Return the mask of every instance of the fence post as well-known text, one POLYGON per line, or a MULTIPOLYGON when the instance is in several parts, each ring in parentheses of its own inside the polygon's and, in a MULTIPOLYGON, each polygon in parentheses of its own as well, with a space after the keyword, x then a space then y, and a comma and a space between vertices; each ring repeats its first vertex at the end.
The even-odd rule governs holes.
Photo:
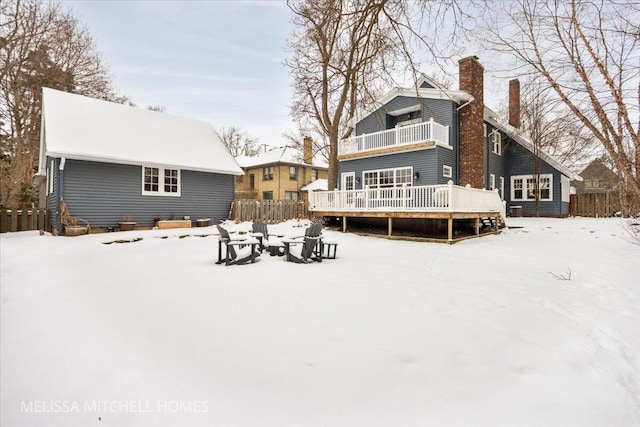
POLYGON ((449 180, 447 184, 448 184, 448 205, 450 210, 453 210, 453 189, 454 191, 453 185, 453 181, 451 180, 449 180))

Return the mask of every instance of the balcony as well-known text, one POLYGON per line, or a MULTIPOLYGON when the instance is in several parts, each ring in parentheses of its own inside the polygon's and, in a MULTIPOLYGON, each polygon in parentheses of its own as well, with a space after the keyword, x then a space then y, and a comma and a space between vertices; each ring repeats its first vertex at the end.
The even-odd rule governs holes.
POLYGON ((343 156, 356 155, 359 153, 406 147, 415 144, 427 142, 450 147, 449 136, 449 127, 435 122, 432 117, 429 121, 406 126, 397 126, 396 128, 369 134, 363 134, 341 141, 338 148, 338 156, 343 156))

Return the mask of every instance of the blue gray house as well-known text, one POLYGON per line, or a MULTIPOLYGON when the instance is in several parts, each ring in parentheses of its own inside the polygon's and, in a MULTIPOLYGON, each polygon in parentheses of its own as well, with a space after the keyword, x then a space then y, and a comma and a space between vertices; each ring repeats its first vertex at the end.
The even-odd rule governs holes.
MULTIPOLYGON (((441 185, 451 182, 456 185, 480 189, 495 190, 506 205, 504 211, 535 215, 536 190, 539 195, 539 215, 562 217, 569 215, 570 181, 581 177, 545 153, 535 154, 534 145, 519 131, 520 119, 519 81, 510 81, 509 123, 500 120, 495 112, 484 106, 483 69, 476 56, 459 60, 460 74, 459 90, 444 89, 431 79, 423 76, 414 88, 396 88, 379 100, 372 109, 357 116, 352 124, 355 128, 355 137, 340 142, 338 155, 339 165, 339 189, 343 191, 441 185)), ((375 195, 378 199, 385 196, 375 195)))
POLYGON ((234 194, 234 176, 244 174, 223 143, 211 124, 45 88, 43 91, 39 175, 45 177, 46 207, 51 210, 52 226, 60 230, 58 217, 61 201, 65 202, 71 215, 85 219, 93 227, 109 227, 117 225, 124 217, 131 216, 138 226, 153 226, 156 218, 209 218, 214 221, 226 219, 234 194))

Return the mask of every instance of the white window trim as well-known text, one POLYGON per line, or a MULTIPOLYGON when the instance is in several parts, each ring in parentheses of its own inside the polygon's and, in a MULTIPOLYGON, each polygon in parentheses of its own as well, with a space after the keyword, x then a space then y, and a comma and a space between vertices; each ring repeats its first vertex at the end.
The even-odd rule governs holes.
MULTIPOLYGON (((535 198, 527 198, 527 179, 535 179, 535 175, 520 175, 516 176, 511 176, 511 201, 535 201, 535 198), (516 198, 515 196, 514 181, 521 179, 523 183, 522 190, 523 198, 516 198)), ((539 179, 544 178, 549 178, 549 198, 540 198, 539 201, 553 201, 553 174, 540 174, 538 177, 539 179)))
POLYGON ((496 130, 494 130, 491 134, 492 152, 497 155, 501 156, 501 133, 496 130))
POLYGON ((442 173, 443 177, 448 178, 452 178, 452 167, 448 165, 443 165, 442 173))
POLYGON ((499 177, 500 189, 500 194, 502 199, 504 200, 504 187, 505 181, 503 176, 501 176, 499 177))
POLYGON ((173 197, 181 197, 181 169, 177 168, 160 166, 158 165, 147 165, 149 164, 141 166, 141 187, 142 195, 156 196, 173 197), (158 185, 159 191, 146 191, 144 187, 145 185, 145 168, 158 168, 158 176, 159 180, 158 185), (174 193, 172 192, 164 192, 164 180, 165 170, 177 170, 177 183, 178 191, 174 193))
POLYGON ((380 173, 383 172, 394 171, 394 185, 391 187, 381 187, 384 188, 397 188, 403 185, 396 185, 396 171, 408 169, 410 170, 411 183, 405 183, 403 184, 413 185, 413 177, 414 173, 412 165, 408 167, 388 168, 384 169, 366 170, 361 172, 361 181, 364 188, 365 182, 365 174, 370 173, 378 173, 378 183, 376 187, 369 186, 368 188, 376 189, 380 188, 380 173))
POLYGON ((490 190, 494 190, 496 187, 496 185, 495 174, 490 174, 489 178, 489 188, 490 190))

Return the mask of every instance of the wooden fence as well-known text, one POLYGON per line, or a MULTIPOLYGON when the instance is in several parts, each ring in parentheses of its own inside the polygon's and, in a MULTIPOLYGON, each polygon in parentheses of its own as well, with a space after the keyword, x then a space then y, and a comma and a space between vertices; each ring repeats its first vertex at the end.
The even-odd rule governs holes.
POLYGON ((230 219, 238 221, 246 221, 261 220, 267 223, 276 223, 291 219, 307 218, 308 214, 307 203, 302 201, 284 200, 260 200, 244 199, 242 200, 235 200, 232 204, 230 215, 230 219))
POLYGON ((570 197, 570 212, 571 216, 595 217, 611 217, 620 209, 617 194, 609 192, 603 192, 601 193, 595 193, 573 194, 570 197))
POLYGON ((4 209, 0 209, 0 233, 34 230, 40 230, 51 231, 50 220, 50 214, 48 210, 44 209, 33 209, 29 208, 19 209, 4 209))

